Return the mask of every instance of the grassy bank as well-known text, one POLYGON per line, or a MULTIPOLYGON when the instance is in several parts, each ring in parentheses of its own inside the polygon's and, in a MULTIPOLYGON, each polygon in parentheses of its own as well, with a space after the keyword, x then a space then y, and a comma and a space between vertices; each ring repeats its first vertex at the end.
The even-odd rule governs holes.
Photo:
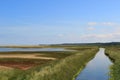
POLYGON ((47 52, 43 51, 45 52, 0 52, 0 66, 5 66, 9 67, 16 68, 20 69, 25 70, 38 65, 42 65, 53 61, 62 59, 73 54, 73 52, 71 52, 67 51, 67 52, 62 51, 58 52, 60 51, 55 51, 51 52, 53 51, 47 52))
POLYGON ((49 63, 45 64, 41 66, 37 66, 28 70, 24 71, 22 71, 17 69, 9 68, 5 68, 4 70, 4 68, 0 70, 0 80, 72 80, 76 73, 78 73, 79 70, 84 67, 87 62, 93 58, 98 50, 98 48, 97 47, 87 48, 82 48, 78 46, 79 47, 77 47, 73 49, 78 51, 74 51, 73 54, 61 59, 58 59, 49 63))
POLYGON ((110 74, 111 76, 110 80, 120 80, 120 47, 117 47, 113 46, 115 47, 107 47, 106 50, 106 55, 108 55, 110 59, 111 59, 114 64, 111 66, 111 70, 110 74))

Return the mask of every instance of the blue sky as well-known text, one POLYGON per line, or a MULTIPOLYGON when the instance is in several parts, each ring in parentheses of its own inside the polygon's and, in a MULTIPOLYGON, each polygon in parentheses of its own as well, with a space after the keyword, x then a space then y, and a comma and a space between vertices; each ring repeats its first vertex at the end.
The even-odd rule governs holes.
POLYGON ((38 44, 67 43, 71 43, 69 42, 76 43, 103 42, 120 41, 120 32, 119 34, 120 28, 120 9, 119 11, 120 5, 120 0, 69 0, 1 0, 0 3, 0 45, 11 45, 34 44, 38 44))

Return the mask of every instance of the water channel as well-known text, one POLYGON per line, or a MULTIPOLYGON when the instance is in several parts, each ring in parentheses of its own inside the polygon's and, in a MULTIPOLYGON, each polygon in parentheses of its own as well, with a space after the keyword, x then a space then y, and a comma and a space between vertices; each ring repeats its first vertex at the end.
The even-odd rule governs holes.
POLYGON ((95 58, 88 63, 83 71, 77 76, 76 80, 109 80, 110 77, 109 74, 110 65, 112 65, 112 63, 109 59, 105 54, 105 49, 104 48, 100 48, 99 52, 96 54, 95 58))

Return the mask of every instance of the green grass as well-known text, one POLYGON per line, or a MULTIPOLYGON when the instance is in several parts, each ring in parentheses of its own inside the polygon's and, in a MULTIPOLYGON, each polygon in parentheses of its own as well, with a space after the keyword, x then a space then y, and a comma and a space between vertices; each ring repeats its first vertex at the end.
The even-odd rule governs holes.
POLYGON ((63 51, 49 51, 51 52, 45 51, 37 51, 29 52, 31 51, 24 52, 20 51, 22 52, 15 51, 17 52, 0 52, 0 55, 16 55, 20 54, 18 55, 27 54, 37 54, 36 57, 40 57, 38 56, 45 57, 52 57, 57 59, 61 59, 71 55, 75 52, 65 51, 67 52, 63 51))
POLYGON ((115 47, 107 47, 106 50, 106 55, 108 55, 110 59, 111 59, 114 64, 111 66, 111 70, 110 73, 111 77, 110 80, 120 80, 120 47, 119 47, 113 46, 115 47))
POLYGON ((0 57, 1 55, 10 56, 8 55, 12 56, 16 56, 14 55, 19 56, 25 54, 28 56, 29 56, 29 54, 35 55, 36 59, 31 59, 33 58, 29 59, 31 58, 27 59, 29 58, 11 58, 13 57, 9 58, 0 58, 0 65, 5 66, 16 68, 21 69, 23 69, 27 68, 28 69, 35 66, 40 65, 46 64, 51 62, 54 61, 54 60, 48 59, 40 59, 42 58, 38 59, 40 57, 46 57, 50 58, 48 57, 55 58, 55 60, 57 60, 59 60, 71 55, 75 53, 71 52, 67 51, 69 52, 60 51, 53 51, 47 52, 49 51, 45 52, 0 52, 0 57), (24 65, 24 68, 23 67, 24 65))
POLYGON ((18 69, 5 69, 5 72, 4 69, 1 69, 0 72, 0 80, 71 80, 78 75, 76 74, 81 71, 86 64, 88 62, 94 57, 98 50, 98 48, 96 47, 84 47, 84 48, 79 46, 75 47, 76 46, 65 47, 67 48, 75 50, 76 50, 78 51, 68 52, 68 53, 66 52, 58 53, 63 55, 61 56, 65 56, 61 58, 61 57, 56 54, 58 54, 57 52, 53 53, 55 55, 52 55, 48 53, 49 54, 48 56, 56 57, 56 55, 59 59, 56 60, 39 66, 37 66, 25 71, 22 71, 18 69), (64 55, 62 54, 65 53, 64 55), (67 54, 68 56, 65 55, 67 54))

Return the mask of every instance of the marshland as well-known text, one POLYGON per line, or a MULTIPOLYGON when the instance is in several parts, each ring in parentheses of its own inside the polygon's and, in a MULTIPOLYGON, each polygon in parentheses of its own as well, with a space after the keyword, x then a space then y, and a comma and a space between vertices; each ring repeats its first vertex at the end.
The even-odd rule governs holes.
POLYGON ((44 46, 44 48, 39 47, 30 47, 24 48, 22 46, 14 47, 12 46, 8 48, 9 47, 2 47, 3 50, 0 51, 0 80, 52 80, 50 79, 57 80, 83 80, 95 79, 108 80, 112 79, 115 80, 119 79, 119 75, 116 73, 120 73, 119 72, 119 48, 117 44, 116 47, 110 46, 112 45, 111 42, 109 47, 106 42, 106 44, 98 44, 94 43, 92 44, 86 44, 82 45, 78 44, 61 45, 63 44, 58 45, 54 45, 44 46), (7 51, 2 51, 5 50, 7 51), (116 52, 113 51, 115 50, 116 52), (116 79, 113 78, 118 78, 116 79))
POLYGON ((120 80, 120 22, 120 0, 0 0, 0 80, 120 80))
MULTIPOLYGON (((80 47, 82 46, 76 46, 72 45, 74 46, 49 46, 50 49, 51 48, 55 49, 55 51, 35 51, 11 51, 3 52, 5 51, 0 52, 0 67, 1 65, 0 74, 1 74, 0 77, 1 80, 32 80, 30 79, 37 80, 48 80, 52 79, 57 80, 64 80, 62 79, 70 80, 74 79, 77 75, 78 72, 82 71, 82 70, 85 66, 87 62, 93 58, 98 50, 98 47, 92 46, 93 47, 86 46, 80 47), (58 49, 60 48, 64 48, 62 52, 61 50, 56 51, 55 47, 56 48, 58 49), (65 48, 65 52, 64 50, 65 48)), ((47 50, 48 48, 48 47, 46 48, 47 50)))

